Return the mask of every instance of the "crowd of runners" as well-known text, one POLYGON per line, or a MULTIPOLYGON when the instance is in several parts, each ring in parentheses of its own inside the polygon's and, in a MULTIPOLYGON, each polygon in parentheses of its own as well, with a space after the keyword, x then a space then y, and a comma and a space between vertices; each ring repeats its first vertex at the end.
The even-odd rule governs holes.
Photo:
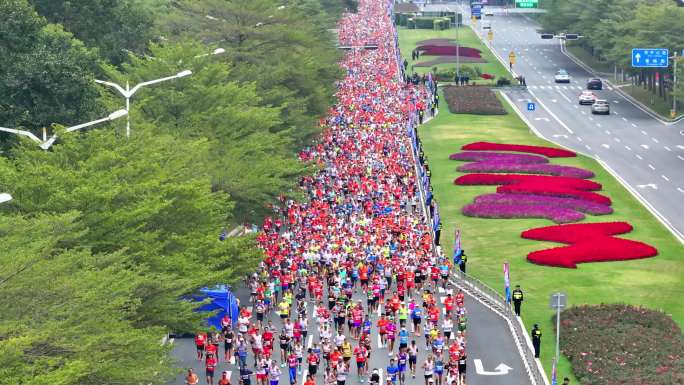
MULTIPOLYGON (((347 14, 339 24, 339 36, 344 45, 360 47, 372 42, 379 47, 372 50, 352 49, 341 64, 348 74, 338 85, 338 102, 323 123, 325 128, 319 142, 299 155, 303 160, 315 162, 321 166, 320 171, 301 180, 300 187, 308 197, 304 204, 283 198, 274 217, 265 219, 258 241, 266 257, 247 282, 250 292, 249 303, 243 303, 236 323, 226 316, 222 321, 222 330, 196 336, 197 359, 205 363, 207 383, 225 385, 231 382, 228 370, 238 373, 241 385, 278 385, 282 377, 288 378, 291 385, 345 385, 347 380, 378 385, 464 385, 466 369, 466 338, 467 316, 462 292, 454 290, 449 283, 452 262, 435 252, 431 232, 420 203, 412 145, 407 132, 408 117, 433 101, 433 94, 421 85, 405 82, 396 50, 394 31, 387 2, 360 0, 358 14, 347 14), (226 372, 214 374, 218 367, 229 368, 226 372)), ((198 375, 189 371, 186 382, 197 383, 198 375)))

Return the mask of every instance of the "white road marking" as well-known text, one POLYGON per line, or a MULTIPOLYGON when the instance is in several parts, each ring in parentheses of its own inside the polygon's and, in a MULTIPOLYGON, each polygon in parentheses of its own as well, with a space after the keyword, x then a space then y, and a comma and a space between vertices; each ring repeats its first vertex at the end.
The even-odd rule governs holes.
POLYGON ((683 189, 679 187, 677 187, 677 190, 682 193, 684 193, 684 189, 683 189))
POLYGON ((641 130, 641 132, 643 135, 647 135, 647 132, 643 130, 641 130))
POLYGON ((605 132, 607 135, 611 135, 611 132, 609 130, 605 130, 605 132))
POLYGON ((615 115, 617 115, 619 114, 615 111, 613 111, 614 116, 615 115))
POLYGON ((618 143, 622 142, 621 141, 618 137, 614 137, 614 140, 618 143))
POLYGON ((602 127, 603 126, 599 123, 596 123, 597 128, 598 127, 602 127))
POLYGON ((572 103, 571 99, 566 96, 563 92, 559 90, 559 94, 567 101, 570 103, 572 103))
POLYGON ((680 155, 678 155, 678 157, 679 159, 684 161, 684 157, 683 157, 680 155))
POLYGON ((603 147, 607 149, 608 149, 611 147, 607 144, 602 144, 603 147))
POLYGON ((310 349, 312 347, 313 339, 313 335, 309 335, 307 339, 307 349, 310 349))
POLYGON ((578 136, 577 139, 579 142, 582 142, 582 138, 578 136))
POLYGON ((634 123, 631 123, 632 126, 636 128, 638 126, 634 123))
POLYGON ((585 144, 585 147, 588 149, 586 150, 591 150, 591 147, 589 145, 585 144))
POLYGON ((632 151, 631 147, 630 147, 626 145, 625 144, 625 148, 630 151, 632 151))
POLYGON ((649 146, 645 144, 642 144, 641 147, 647 150, 649 149, 649 146))
POLYGON ((666 150, 671 152, 672 151, 671 148, 667 147, 669 146, 664 146, 664 147, 666 150))
POLYGON ((546 110, 549 114, 550 115, 570 134, 574 134, 574 132, 553 113, 540 99, 536 96, 534 92, 530 91, 530 94, 535 97, 538 101, 539 105, 546 110))
POLYGON ((669 182, 671 180, 665 175, 661 175, 661 177, 665 180, 669 182))
POLYGON ((577 109, 580 108, 576 105, 573 106, 577 109))
POLYGON ((618 100, 614 100, 614 103, 617 104, 620 102, 618 100))
POLYGON ((639 154, 635 154, 636 158, 640 159, 638 160, 643 160, 643 159, 639 154))
POLYGON ((585 115, 586 115, 586 112, 585 111, 581 111, 582 114, 585 115))
POLYGON ((648 163, 648 167, 652 169, 653 170, 655 170, 655 167, 653 165, 649 164, 648 163))
POLYGON ((622 117, 623 122, 624 121, 628 121, 628 119, 624 117, 622 117))
POLYGON ((651 138, 653 142, 658 143, 660 142, 655 138, 651 137, 653 138, 651 138))
POLYGON ((684 146, 680 145, 675 146, 680 149, 684 150, 684 146))

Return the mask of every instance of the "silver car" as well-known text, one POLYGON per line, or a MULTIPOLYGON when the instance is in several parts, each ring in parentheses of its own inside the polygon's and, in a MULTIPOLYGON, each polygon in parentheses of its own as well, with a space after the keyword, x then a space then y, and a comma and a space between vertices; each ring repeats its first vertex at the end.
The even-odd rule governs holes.
POLYGON ((592 105, 592 114, 610 114, 610 108, 608 100, 596 99, 592 105))

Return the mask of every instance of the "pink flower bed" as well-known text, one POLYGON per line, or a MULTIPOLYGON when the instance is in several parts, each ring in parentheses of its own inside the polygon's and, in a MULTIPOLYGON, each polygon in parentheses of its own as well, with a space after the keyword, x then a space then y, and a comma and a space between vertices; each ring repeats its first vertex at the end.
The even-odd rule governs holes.
POLYGON ((568 188, 582 190, 599 190, 603 187, 599 183, 583 179, 557 176, 534 175, 514 174, 477 174, 468 174, 459 177, 453 182, 458 185, 528 185, 532 184, 537 185, 545 185, 550 187, 563 188, 568 188))
POLYGON ((571 151, 557 148, 514 144, 506 144, 486 142, 475 142, 463 146, 461 150, 476 151, 509 151, 530 153, 542 155, 553 158, 558 157, 576 157, 576 153, 571 151))
POLYGON ((586 179, 594 177, 594 173, 588 170, 576 167, 548 164, 521 164, 516 162, 495 160, 487 161, 469 163, 458 167, 456 171, 465 172, 480 172, 503 173, 520 173, 541 174, 586 179))
MULTIPOLYGON (((421 51, 421 55, 442 56, 457 56, 457 49, 456 44, 450 45, 446 45, 442 44, 438 45, 421 45, 417 47, 417 50, 421 51)), ((458 50, 458 56, 464 57, 481 58, 481 51, 473 48, 461 46, 458 50)))
POLYGON ((577 224, 552 226, 528 230, 522 233, 522 238, 566 243, 571 245, 536 251, 528 254, 527 259, 532 262, 543 265, 571 268, 576 268, 578 263, 630 260, 656 256, 659 252, 655 248, 642 242, 613 237, 615 235, 630 232, 633 226, 625 222, 609 222, 605 223, 577 224))
POLYGON ((472 217, 504 219, 521 218, 542 218, 551 220, 557 223, 563 223, 576 222, 585 218, 584 214, 569 208, 539 204, 530 204, 504 203, 500 204, 486 203, 472 203, 463 207, 462 212, 464 215, 472 217))
POLYGON ((556 197, 551 196, 537 195, 496 193, 477 196, 474 200, 475 204, 501 204, 518 205, 522 207, 529 205, 541 205, 553 207, 560 207, 574 210, 593 215, 605 215, 613 213, 613 209, 609 206, 580 199, 556 197))
POLYGON ((527 183, 525 184, 501 186, 497 188, 496 192, 499 193, 525 194, 540 195, 581 199, 605 205, 611 205, 612 203, 611 199, 603 195, 591 192, 556 186, 551 186, 541 183, 527 183))
POLYGON ((449 156, 449 159, 453 160, 478 162, 491 161, 495 161, 511 163, 528 164, 535 164, 548 163, 549 161, 546 157, 535 155, 490 152, 470 151, 465 152, 455 153, 449 156))

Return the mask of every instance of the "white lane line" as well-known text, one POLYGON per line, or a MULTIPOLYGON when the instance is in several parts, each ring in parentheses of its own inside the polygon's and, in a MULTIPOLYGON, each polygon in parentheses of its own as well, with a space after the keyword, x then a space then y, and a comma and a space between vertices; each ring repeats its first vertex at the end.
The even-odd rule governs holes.
POLYGON ((618 137, 614 137, 614 140, 618 143, 622 142, 621 141, 618 137))
POLYGON ((591 117, 591 116, 587 118, 591 121, 595 120, 591 117))
POLYGON ((629 151, 632 151, 631 147, 630 147, 626 145, 625 144, 625 148, 629 151))
POLYGON ((683 189, 679 187, 677 187, 677 190, 682 193, 684 193, 684 189, 683 189))
POLYGON ((578 136, 577 139, 579 142, 582 142, 582 138, 578 136))
POLYGON ((576 105, 573 106, 577 109, 580 108, 576 105))
POLYGON ((665 175, 661 175, 661 177, 665 180, 669 182, 671 180, 665 175))
POLYGON ((605 132, 607 135, 611 135, 611 132, 609 130, 605 130, 605 132))
POLYGON ((572 103, 571 99, 566 96, 563 92, 559 90, 560 95, 567 101, 570 103, 572 103))
POLYGON ((588 149, 586 150, 591 150, 591 147, 589 145, 585 144, 585 147, 588 149))
POLYGON ((537 96, 534 92, 530 91, 531 95, 536 98, 540 106, 546 110, 549 115, 550 115, 570 134, 574 134, 574 132, 554 114, 537 96))
POLYGON ((678 155, 678 157, 679 159, 684 161, 684 157, 683 157, 680 155, 678 155))
POLYGON ((655 167, 653 165, 649 164, 648 163, 648 167, 652 169, 653 170, 655 170, 655 167))
POLYGON ((602 144, 603 147, 607 149, 611 148, 610 147, 610 145, 606 144, 602 144))
POLYGON ((640 159, 638 160, 643 160, 643 156, 642 158, 639 154, 635 154, 636 158, 640 159))
POLYGON ((641 132, 643 135, 647 135, 647 132, 643 130, 641 130, 641 132))
POLYGON ((658 143, 660 142, 655 138, 651 137, 653 138, 651 138, 653 142, 658 143))
POLYGON ((614 115, 618 115, 618 114, 615 110, 613 113, 614 115))
POLYGON ((582 114, 585 115, 586 115, 586 112, 585 111, 581 111, 582 114))
POLYGON ((665 149, 670 152, 672 151, 671 148, 667 147, 669 146, 664 146, 665 149))
POLYGON ((596 123, 597 128, 598 127, 602 127, 603 126, 599 123, 596 123))
POLYGON ((624 121, 628 121, 628 119, 624 117, 622 117, 623 122, 624 121))
POLYGON ((632 126, 636 128, 638 126, 636 124, 632 123, 631 124, 632 126))

